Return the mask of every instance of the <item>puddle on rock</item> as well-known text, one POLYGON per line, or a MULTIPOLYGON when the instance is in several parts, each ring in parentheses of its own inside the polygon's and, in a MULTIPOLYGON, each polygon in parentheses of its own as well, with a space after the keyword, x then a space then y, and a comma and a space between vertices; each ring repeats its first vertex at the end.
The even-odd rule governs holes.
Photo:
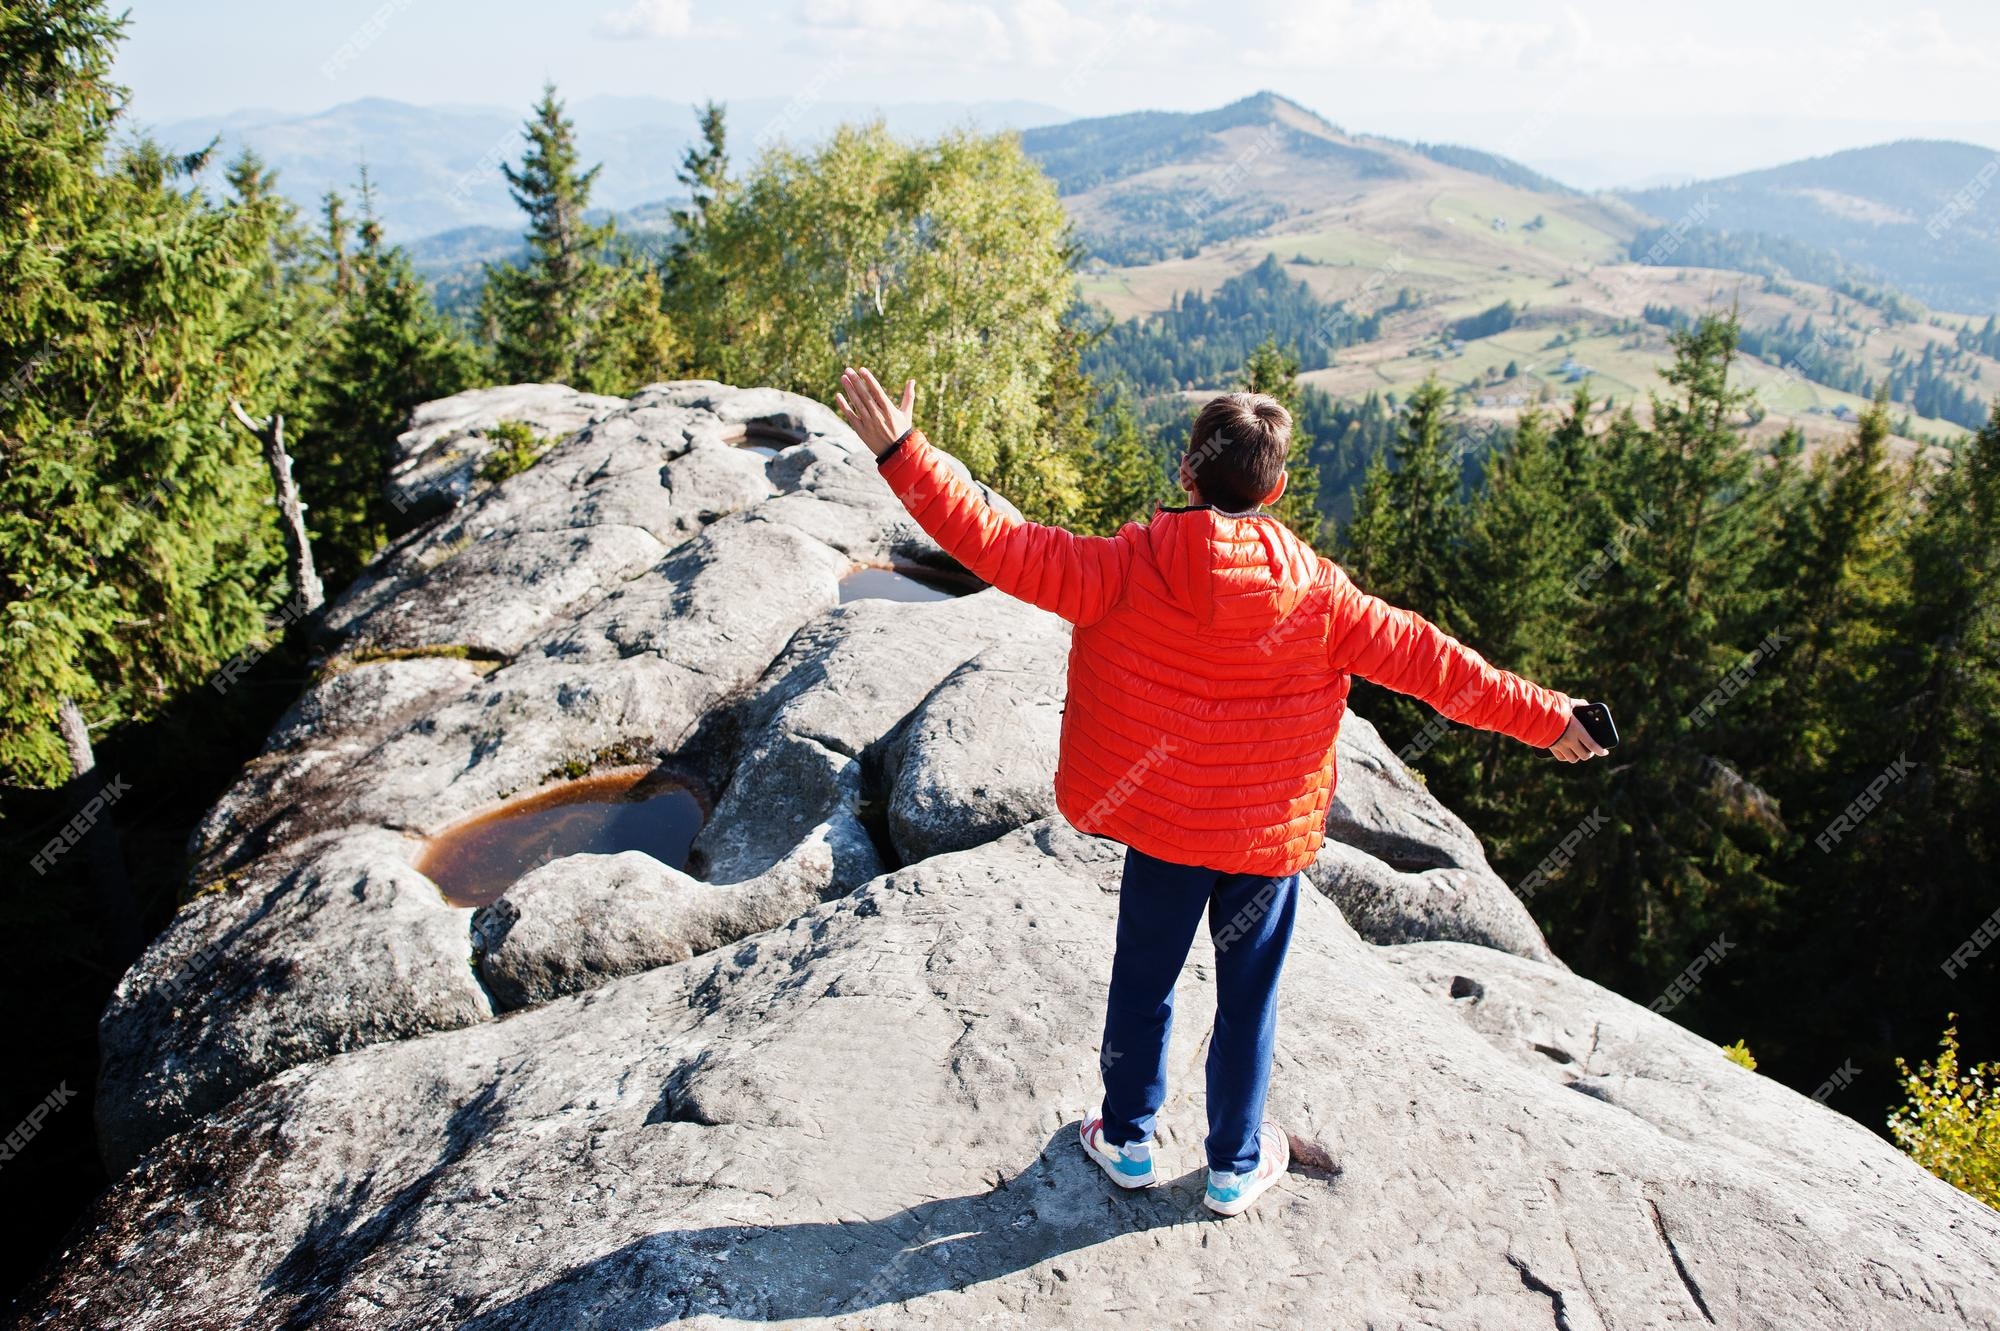
POLYGON ((724 442, 751 452, 767 460, 774 457, 782 450, 805 440, 806 432, 789 427, 767 422, 751 422, 726 432, 723 437, 724 442))
POLYGON ((912 565, 898 565, 891 567, 865 566, 841 578, 838 600, 842 603, 864 599, 883 599, 907 602, 926 602, 950 599, 982 590, 987 585, 968 574, 951 572, 912 565))
POLYGON ((448 828, 431 839, 415 867, 433 881, 452 905, 477 907, 491 903, 530 870, 566 855, 637 850, 676 868, 685 868, 693 840, 708 813, 699 795, 679 778, 652 768, 629 768, 599 774, 538 791, 448 828))

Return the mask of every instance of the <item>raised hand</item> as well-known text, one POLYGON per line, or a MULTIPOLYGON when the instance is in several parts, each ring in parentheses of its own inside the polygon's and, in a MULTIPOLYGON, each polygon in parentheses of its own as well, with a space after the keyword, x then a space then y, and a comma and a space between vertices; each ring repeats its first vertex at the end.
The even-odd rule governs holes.
POLYGON ((914 378, 906 381, 900 403, 893 402, 868 368, 847 367, 841 377, 842 391, 835 394, 835 403, 841 414, 875 456, 881 456, 911 427, 916 386, 914 378))

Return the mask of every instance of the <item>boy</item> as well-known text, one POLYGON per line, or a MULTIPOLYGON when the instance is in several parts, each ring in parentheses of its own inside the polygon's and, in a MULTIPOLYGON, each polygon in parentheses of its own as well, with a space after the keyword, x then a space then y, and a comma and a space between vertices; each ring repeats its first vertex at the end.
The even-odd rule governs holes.
POLYGON ((1127 845, 1102 1050, 1103 1106, 1081 1125, 1082 1146, 1120 1188, 1146 1187, 1158 1178, 1151 1134, 1163 1101, 1175 983, 1204 911, 1214 940, 1218 1006, 1206 1063, 1208 1207, 1227 1216, 1241 1213, 1287 1169, 1289 1138, 1264 1113, 1275 1031, 1277 987, 1294 920, 1301 873, 1319 851, 1335 780, 1334 749, 1351 673, 1420 698, 1453 720, 1503 732, 1570 762, 1606 753, 1573 715, 1574 700, 1497 669, 1419 616, 1361 592, 1341 570, 1260 509, 1283 495, 1291 424, 1286 408, 1269 396, 1236 392, 1212 399, 1198 415, 1177 476, 1190 501, 1100 538, 1008 518, 989 506, 912 424, 914 379, 894 403, 868 369, 846 370, 836 405, 877 459, 879 471, 924 530, 973 574, 1074 624, 1055 789, 1059 809, 1077 829, 1127 845))

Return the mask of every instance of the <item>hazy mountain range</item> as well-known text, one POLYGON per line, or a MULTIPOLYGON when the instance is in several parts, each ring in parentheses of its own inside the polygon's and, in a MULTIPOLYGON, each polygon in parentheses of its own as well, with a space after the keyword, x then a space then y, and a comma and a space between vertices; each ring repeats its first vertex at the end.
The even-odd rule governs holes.
MULTIPOLYGON (((376 188, 378 214, 391 241, 405 242, 456 228, 479 226, 518 229, 519 214, 509 197, 498 164, 519 161, 526 107, 422 106, 375 98, 349 102, 309 116, 252 110, 149 126, 150 132, 169 148, 187 152, 219 138, 219 163, 248 145, 279 171, 280 186, 304 206, 314 207, 329 188, 353 196, 358 167, 364 163, 376 188)), ((652 97, 587 97, 569 103, 584 161, 604 164, 594 190, 594 203, 619 212, 680 194, 674 174, 696 131, 695 110, 686 104, 652 97)), ((839 123, 881 116, 893 133, 931 136, 952 125, 1022 129, 1064 118, 1063 111, 1029 102, 932 103, 877 106, 851 101, 820 100, 808 87, 791 97, 747 98, 728 104, 732 146, 740 159, 750 157, 763 139, 778 137, 797 143, 817 139, 839 123)))

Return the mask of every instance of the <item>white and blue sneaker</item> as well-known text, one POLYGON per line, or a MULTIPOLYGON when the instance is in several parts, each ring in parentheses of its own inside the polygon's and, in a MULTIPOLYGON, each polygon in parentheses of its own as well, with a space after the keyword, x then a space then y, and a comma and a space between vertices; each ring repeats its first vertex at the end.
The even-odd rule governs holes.
POLYGON ((1134 1189, 1153 1185, 1157 1179, 1151 1140, 1120 1145, 1109 1144, 1104 1138, 1102 1116, 1093 1116, 1083 1121, 1080 1131, 1081 1142, 1086 1153, 1101 1166, 1109 1178, 1121 1188, 1134 1189))
POLYGON ((1265 1118, 1259 1129, 1259 1160, 1254 1170, 1240 1174, 1210 1170, 1204 1200, 1209 1209, 1225 1216, 1239 1215, 1250 1207, 1255 1200, 1285 1173, 1289 1165, 1290 1149, 1288 1136, 1276 1122, 1265 1118))

